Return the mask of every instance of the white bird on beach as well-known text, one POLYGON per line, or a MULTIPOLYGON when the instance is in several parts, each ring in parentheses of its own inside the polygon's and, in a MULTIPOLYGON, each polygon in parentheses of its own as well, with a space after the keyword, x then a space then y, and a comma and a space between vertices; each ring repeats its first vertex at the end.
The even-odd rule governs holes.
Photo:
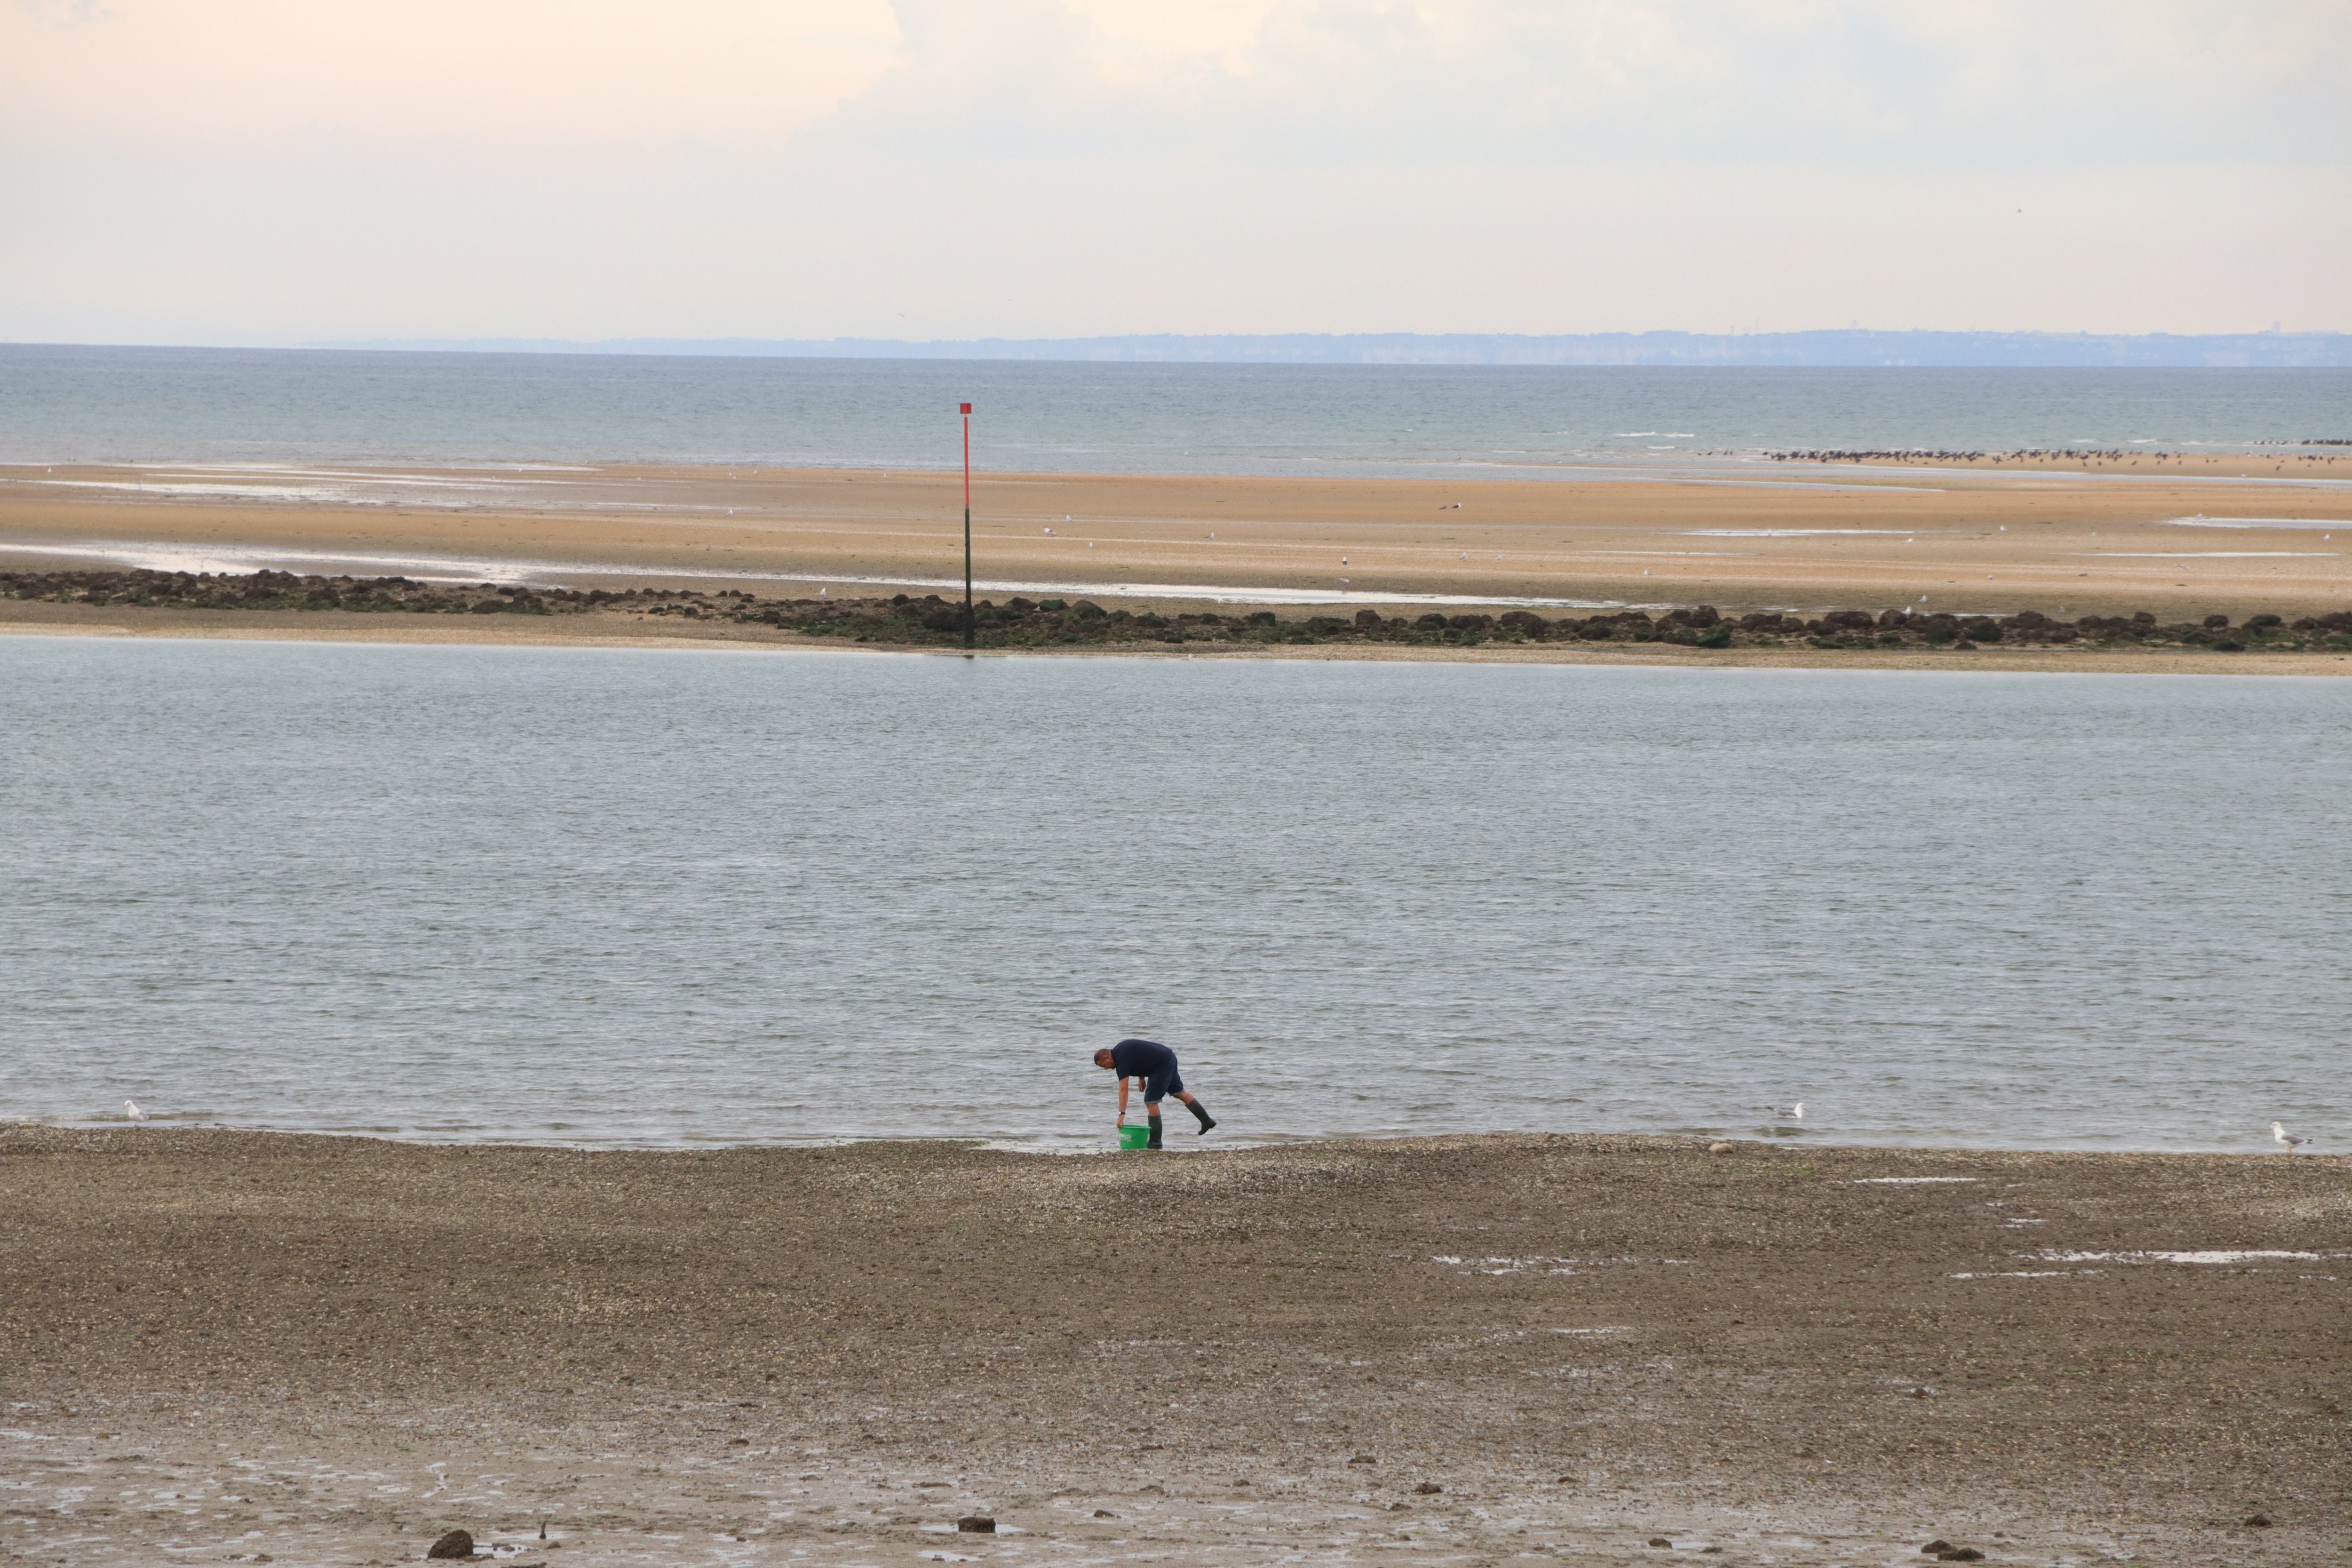
POLYGON ((1783 1121, 1802 1121, 1804 1115, 1804 1103, 1800 1101, 1789 1106, 1768 1106, 1763 1108, 1771 1115, 1783 1121))
POLYGON ((147 1119, 146 1114, 131 1100, 125 1100, 124 1104, 124 1113, 127 1119, 135 1121, 142 1121, 147 1119))
POLYGON ((2285 1148, 2290 1156, 2299 1148, 2311 1143, 2312 1140, 2309 1136, 2288 1133, 2280 1121, 2274 1121, 2269 1126, 2274 1141, 2285 1148))

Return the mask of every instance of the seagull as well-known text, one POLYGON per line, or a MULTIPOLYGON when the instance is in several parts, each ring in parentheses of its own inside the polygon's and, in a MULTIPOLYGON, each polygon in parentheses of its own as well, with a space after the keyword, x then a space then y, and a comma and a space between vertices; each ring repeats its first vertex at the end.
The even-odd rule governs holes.
POLYGON ((1044 533, 1049 536, 1053 535, 1055 531, 1049 526, 1044 528, 1044 533))
POLYGON ((2297 1149, 2311 1142, 2312 1139, 2307 1136, 2288 1133, 2279 1121, 2274 1121, 2269 1125, 2274 1141, 2284 1147, 2291 1156, 2297 1149))
POLYGON ((124 1104, 124 1113, 127 1119, 135 1121, 142 1121, 147 1119, 146 1114, 131 1100, 125 1100, 124 1104))
POLYGON ((1802 1121, 1804 1115, 1804 1103, 1800 1101, 1789 1106, 1768 1106, 1763 1108, 1771 1115, 1783 1121, 1802 1121))

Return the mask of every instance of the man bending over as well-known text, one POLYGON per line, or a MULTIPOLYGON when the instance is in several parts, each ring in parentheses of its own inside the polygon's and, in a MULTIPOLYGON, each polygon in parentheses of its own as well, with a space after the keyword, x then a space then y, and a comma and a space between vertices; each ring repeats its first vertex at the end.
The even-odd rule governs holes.
POLYGON ((1147 1148, 1162 1149, 1161 1101, 1171 1091, 1197 1118, 1202 1135, 1217 1124, 1194 1095, 1186 1090, 1179 1073, 1176 1054, 1163 1044, 1130 1037, 1112 1047, 1096 1050, 1092 1058, 1097 1067, 1118 1073, 1118 1124, 1123 1125, 1129 1100, 1129 1079, 1142 1079, 1144 1102, 1150 1131, 1147 1148))

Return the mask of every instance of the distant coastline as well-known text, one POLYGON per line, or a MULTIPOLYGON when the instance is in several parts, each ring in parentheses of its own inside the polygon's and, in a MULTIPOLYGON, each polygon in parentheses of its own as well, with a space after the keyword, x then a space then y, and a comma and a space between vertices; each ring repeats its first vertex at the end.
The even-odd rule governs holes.
POLYGON ((1556 335, 1449 333, 1142 334, 1072 338, 900 341, 877 339, 634 338, 592 341, 511 338, 375 340, 308 342, 306 348, 367 351, 657 356, 1336 365, 1507 366, 2078 368, 2352 368, 2352 333, 2280 331, 2225 334, 2126 334, 1851 330, 1726 334, 1663 331, 1556 335))

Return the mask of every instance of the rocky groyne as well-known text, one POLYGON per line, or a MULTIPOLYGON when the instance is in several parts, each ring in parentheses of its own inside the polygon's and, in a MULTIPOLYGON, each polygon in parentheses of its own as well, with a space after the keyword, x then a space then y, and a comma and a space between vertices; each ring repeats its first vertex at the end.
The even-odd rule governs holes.
MULTIPOLYGON (((2263 652, 2352 650, 2352 609, 2308 617, 2260 613, 2239 621, 2219 613, 2168 624, 2150 612, 2061 620, 2032 610, 1993 616, 1843 608, 1813 615, 1765 611, 1728 617, 1711 606, 1546 616, 1531 611, 1384 615, 1376 609, 1286 617, 1271 610, 1164 614, 1058 598, 1016 598, 974 605, 974 642, 987 648, 1111 645, 1379 643, 1467 647, 1492 644, 1666 644, 1694 647, 1959 648, 1993 645, 2263 652)), ((581 590, 520 585, 425 584, 403 577, 373 578, 100 571, 0 574, 0 597, 83 605, 239 611, 335 611, 391 615, 610 616, 760 626, 811 637, 915 647, 961 646, 963 605, 939 596, 761 598, 747 591, 658 588, 581 590)))

